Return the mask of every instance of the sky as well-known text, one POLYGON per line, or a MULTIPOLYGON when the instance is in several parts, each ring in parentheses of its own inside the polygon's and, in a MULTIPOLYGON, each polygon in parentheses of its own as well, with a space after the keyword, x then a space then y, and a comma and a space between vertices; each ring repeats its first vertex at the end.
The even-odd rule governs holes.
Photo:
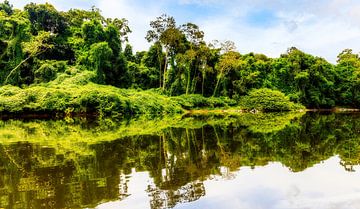
POLYGON ((92 5, 98 7, 102 12, 103 16, 115 18, 125 18, 129 20, 129 24, 133 32, 130 36, 130 41, 135 51, 148 50, 149 44, 145 39, 146 32, 150 29, 149 23, 157 17, 165 13, 175 18, 178 25, 190 22, 198 25, 205 33, 205 41, 217 40, 222 41, 230 40, 235 42, 237 48, 242 54, 251 52, 262 53, 270 57, 277 57, 289 48, 294 46, 305 52, 324 58, 331 62, 336 62, 336 57, 343 49, 350 48, 357 54, 360 50, 360 0, 230 0, 109 0, 34 0, 30 1, 24 0, 9 0, 17 8, 21 8, 29 2, 41 3, 48 2, 52 4, 59 10, 66 11, 71 8, 90 9, 92 5))

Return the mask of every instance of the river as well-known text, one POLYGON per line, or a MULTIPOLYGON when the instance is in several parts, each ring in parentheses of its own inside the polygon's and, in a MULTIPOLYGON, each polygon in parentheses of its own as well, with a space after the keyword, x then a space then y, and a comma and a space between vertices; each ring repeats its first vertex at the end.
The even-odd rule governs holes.
POLYGON ((101 209, 118 208, 140 209, 145 208, 205 208, 304 209, 343 209, 360 208, 360 114, 330 113, 312 113, 285 113, 222 115, 197 115, 155 118, 145 117, 124 120, 80 118, 68 118, 61 120, 30 119, 0 120, 0 208, 97 208, 101 209))

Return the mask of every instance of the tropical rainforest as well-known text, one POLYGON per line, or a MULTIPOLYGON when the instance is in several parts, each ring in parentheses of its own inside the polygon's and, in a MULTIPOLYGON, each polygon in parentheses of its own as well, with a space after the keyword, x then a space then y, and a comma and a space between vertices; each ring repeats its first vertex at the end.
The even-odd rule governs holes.
POLYGON ((338 56, 337 63, 333 64, 320 57, 312 56, 292 46, 277 58, 271 58, 261 54, 254 53, 240 54, 232 41, 214 41, 207 43, 204 39, 204 33, 195 23, 178 23, 169 15, 163 14, 150 22, 149 31, 143 36, 151 45, 147 51, 133 52, 127 36, 132 32, 126 19, 114 19, 103 17, 100 10, 94 7, 88 10, 74 9, 67 11, 59 11, 49 3, 41 4, 29 3, 22 10, 14 8, 8 0, 0 4, 0 112, 4 114, 33 113, 51 113, 62 114, 85 113, 99 113, 103 115, 122 115, 144 113, 178 113, 187 109, 206 108, 233 108, 251 109, 255 108, 266 111, 287 111, 304 107, 309 108, 360 107, 360 57, 350 49, 343 50, 338 56))

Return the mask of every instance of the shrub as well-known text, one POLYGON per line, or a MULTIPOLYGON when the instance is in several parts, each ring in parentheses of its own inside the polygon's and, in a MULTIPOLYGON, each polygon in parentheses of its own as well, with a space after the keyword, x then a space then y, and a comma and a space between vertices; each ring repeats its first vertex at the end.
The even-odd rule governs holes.
POLYGON ((67 66, 66 61, 47 60, 41 62, 41 65, 38 69, 34 71, 34 82, 37 83, 45 83, 53 80, 57 77, 57 73, 59 72, 63 72, 66 70, 67 66))
POLYGON ((290 101, 290 99, 283 93, 279 91, 265 88, 261 88, 263 89, 258 89, 250 91, 248 96, 245 96, 241 98, 240 105, 244 108, 248 110, 255 109, 261 111, 267 112, 284 111, 290 111, 292 110, 304 108, 302 105, 296 104, 290 101))
POLYGON ((45 83, 50 81, 56 78, 57 73, 57 69, 53 66, 50 64, 43 64, 39 69, 35 70, 34 74, 35 76, 35 83, 45 83))
POLYGON ((83 71, 79 69, 76 67, 71 67, 64 72, 66 73, 60 73, 56 79, 50 83, 54 85, 59 85, 59 84, 68 86, 73 85, 85 85, 89 83, 90 81, 95 79, 96 77, 96 73, 92 71, 83 70, 83 71))
POLYGON ((0 87, 0 113, 12 113, 16 114, 25 113, 65 113, 70 110, 75 113, 80 113, 84 112, 91 113, 97 113, 103 116, 112 116, 142 114, 148 114, 181 113, 183 110, 180 104, 168 97, 157 93, 153 91, 141 91, 122 89, 109 86, 105 86, 91 83, 79 86, 75 85, 68 85, 51 83, 45 86, 36 85, 26 88, 22 88, 10 86, 6 86, 0 87))

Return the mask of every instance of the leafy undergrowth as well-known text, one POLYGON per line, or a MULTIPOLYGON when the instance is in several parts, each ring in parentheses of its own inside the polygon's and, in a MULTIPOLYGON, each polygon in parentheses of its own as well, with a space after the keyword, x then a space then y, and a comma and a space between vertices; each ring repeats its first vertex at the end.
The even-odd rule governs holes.
POLYGON ((134 90, 127 90, 119 89, 114 87, 98 85, 89 83, 83 86, 72 86, 68 87, 60 86, 35 86, 23 89, 11 86, 7 86, 0 88, 0 112, 17 113, 29 112, 34 113, 47 113, 51 112, 66 113, 98 113, 101 115, 111 115, 140 114, 177 113, 182 112, 182 107, 169 98, 150 91, 138 92, 134 90))
POLYGON ((173 114, 182 113, 184 109, 201 108, 210 108, 221 107, 226 108, 237 103, 229 98, 206 98, 199 95, 193 95, 174 97, 163 95, 153 90, 140 91, 131 89, 120 89, 115 87, 89 83, 82 85, 68 85, 53 83, 45 85, 36 85, 24 88, 7 85, 0 88, 0 113, 11 114, 36 113, 43 113, 63 115, 69 115, 79 113, 95 113, 101 116, 114 116, 144 114, 173 114))
POLYGON ((198 94, 192 94, 190 95, 183 95, 175 97, 173 97, 174 101, 175 101, 182 106, 185 110, 201 109, 226 108, 232 107, 237 105, 237 101, 229 98, 227 97, 204 97, 198 94))

